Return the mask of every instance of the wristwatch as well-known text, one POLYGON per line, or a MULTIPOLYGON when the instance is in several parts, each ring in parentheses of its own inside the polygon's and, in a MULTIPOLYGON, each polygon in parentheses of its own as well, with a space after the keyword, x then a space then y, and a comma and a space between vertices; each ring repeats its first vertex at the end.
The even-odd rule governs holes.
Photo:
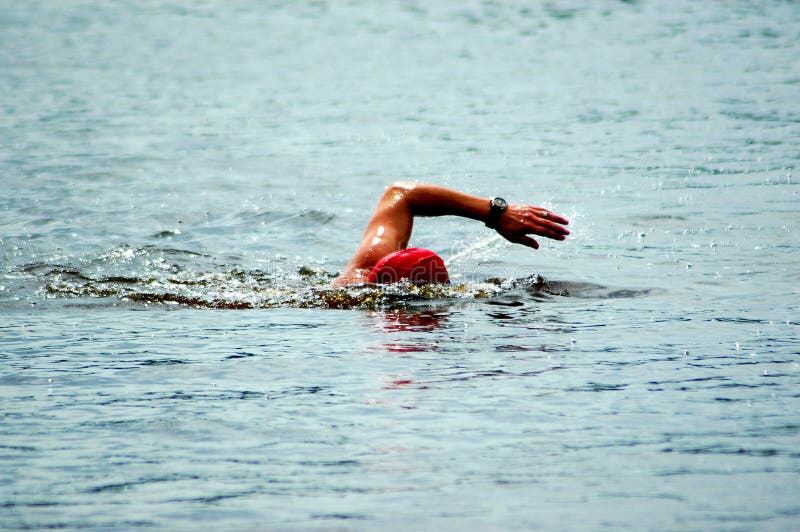
POLYGON ((508 207, 508 203, 502 198, 498 197, 494 197, 489 199, 490 211, 485 224, 488 228, 496 229, 500 216, 505 212, 508 207))

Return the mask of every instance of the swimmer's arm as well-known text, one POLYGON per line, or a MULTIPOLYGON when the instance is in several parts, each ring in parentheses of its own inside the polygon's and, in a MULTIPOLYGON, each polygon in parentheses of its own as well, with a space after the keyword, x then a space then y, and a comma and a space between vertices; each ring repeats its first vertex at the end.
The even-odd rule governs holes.
MULTIPOLYGON (((486 222, 490 212, 489 199, 475 196, 440 186, 399 181, 391 184, 382 195, 362 237, 361 243, 346 267, 332 285, 339 286, 366 282, 369 272, 380 259, 389 254, 407 247, 413 227, 414 216, 433 216, 454 215, 486 222)), ((568 221, 546 209, 530 206, 509 204, 508 208, 497 221, 496 229, 506 240, 538 249, 539 243, 528 235, 533 234, 562 241, 570 232, 564 227, 568 221)))
MULTIPOLYGON (((477 197, 454 190, 438 186, 399 182, 391 187, 406 188, 405 199, 413 216, 430 216, 455 215, 470 218, 484 222, 489 218, 490 210, 488 198, 477 197)), ((544 208, 525 205, 509 204, 508 208, 499 218, 496 225, 496 231, 509 241, 537 249, 539 245, 537 241, 528 235, 532 234, 558 240, 564 240, 569 233, 565 226, 569 223, 568 220, 544 208)))
POLYGON ((333 282, 334 287, 367 282, 371 269, 385 256, 407 247, 413 227, 413 214, 407 200, 407 190, 398 183, 393 183, 384 192, 379 200, 375 210, 367 225, 358 248, 343 271, 333 282))

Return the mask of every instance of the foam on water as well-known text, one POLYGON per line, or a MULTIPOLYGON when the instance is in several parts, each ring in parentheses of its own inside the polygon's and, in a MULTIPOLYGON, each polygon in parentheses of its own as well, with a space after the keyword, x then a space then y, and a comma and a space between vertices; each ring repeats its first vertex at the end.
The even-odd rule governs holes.
MULTIPOLYGON (((41 285, 37 291, 44 299, 40 304, 55 299, 56 306, 68 302, 82 302, 87 298, 96 299, 95 305, 129 303, 180 305, 193 308, 234 309, 259 308, 400 308, 433 300, 440 304, 447 300, 452 305, 461 300, 481 299, 516 293, 526 293, 535 298, 551 296, 602 297, 626 297, 648 293, 649 290, 612 289, 587 283, 549 282, 537 275, 524 278, 495 278, 450 285, 417 285, 406 283, 384 286, 366 285, 334 289, 329 287, 336 274, 317 267, 300 266, 293 271, 287 261, 275 261, 269 270, 246 270, 225 265, 213 265, 209 258, 193 252, 169 248, 141 248, 119 247, 103 253, 98 257, 81 260, 78 266, 51 264, 31 264, 18 268, 15 286, 41 285), (198 258, 205 259, 215 271, 197 271, 198 258)), ((485 244, 464 250, 455 260, 479 257, 485 244)), ((3 301, 9 306, 12 302, 7 296, 3 301)))

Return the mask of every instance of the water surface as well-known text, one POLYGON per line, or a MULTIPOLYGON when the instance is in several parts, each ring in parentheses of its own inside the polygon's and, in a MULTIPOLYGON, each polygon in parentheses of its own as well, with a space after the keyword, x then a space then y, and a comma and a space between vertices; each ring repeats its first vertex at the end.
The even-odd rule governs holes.
POLYGON ((392 3, 154 2, 0 2, 0 304, 0 525, 6 528, 296 528, 793 529, 800 523, 800 376, 797 164, 800 142, 800 8, 793 2, 575 2, 563 5, 483 2, 392 3), (434 182, 481 195, 546 206, 572 219, 570 239, 533 251, 507 244, 477 222, 453 219, 419 220, 411 244, 435 249, 449 262, 453 287, 331 290, 328 284, 353 252, 377 196, 392 179, 434 182))

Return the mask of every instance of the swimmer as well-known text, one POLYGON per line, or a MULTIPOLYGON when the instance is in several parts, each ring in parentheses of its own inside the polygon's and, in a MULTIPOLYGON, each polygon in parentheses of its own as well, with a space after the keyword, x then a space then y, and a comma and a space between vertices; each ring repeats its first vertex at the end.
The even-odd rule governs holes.
POLYGON ((413 282, 449 282, 447 271, 441 258, 432 251, 407 247, 411 236, 415 216, 433 216, 454 215, 482 221, 509 241, 537 249, 539 244, 530 234, 563 241, 570 232, 566 227, 568 220, 544 208, 525 205, 511 204, 498 197, 486 199, 439 186, 399 181, 391 184, 382 195, 363 235, 361 243, 347 265, 333 283, 334 287, 366 283, 389 283, 405 280, 413 282))

